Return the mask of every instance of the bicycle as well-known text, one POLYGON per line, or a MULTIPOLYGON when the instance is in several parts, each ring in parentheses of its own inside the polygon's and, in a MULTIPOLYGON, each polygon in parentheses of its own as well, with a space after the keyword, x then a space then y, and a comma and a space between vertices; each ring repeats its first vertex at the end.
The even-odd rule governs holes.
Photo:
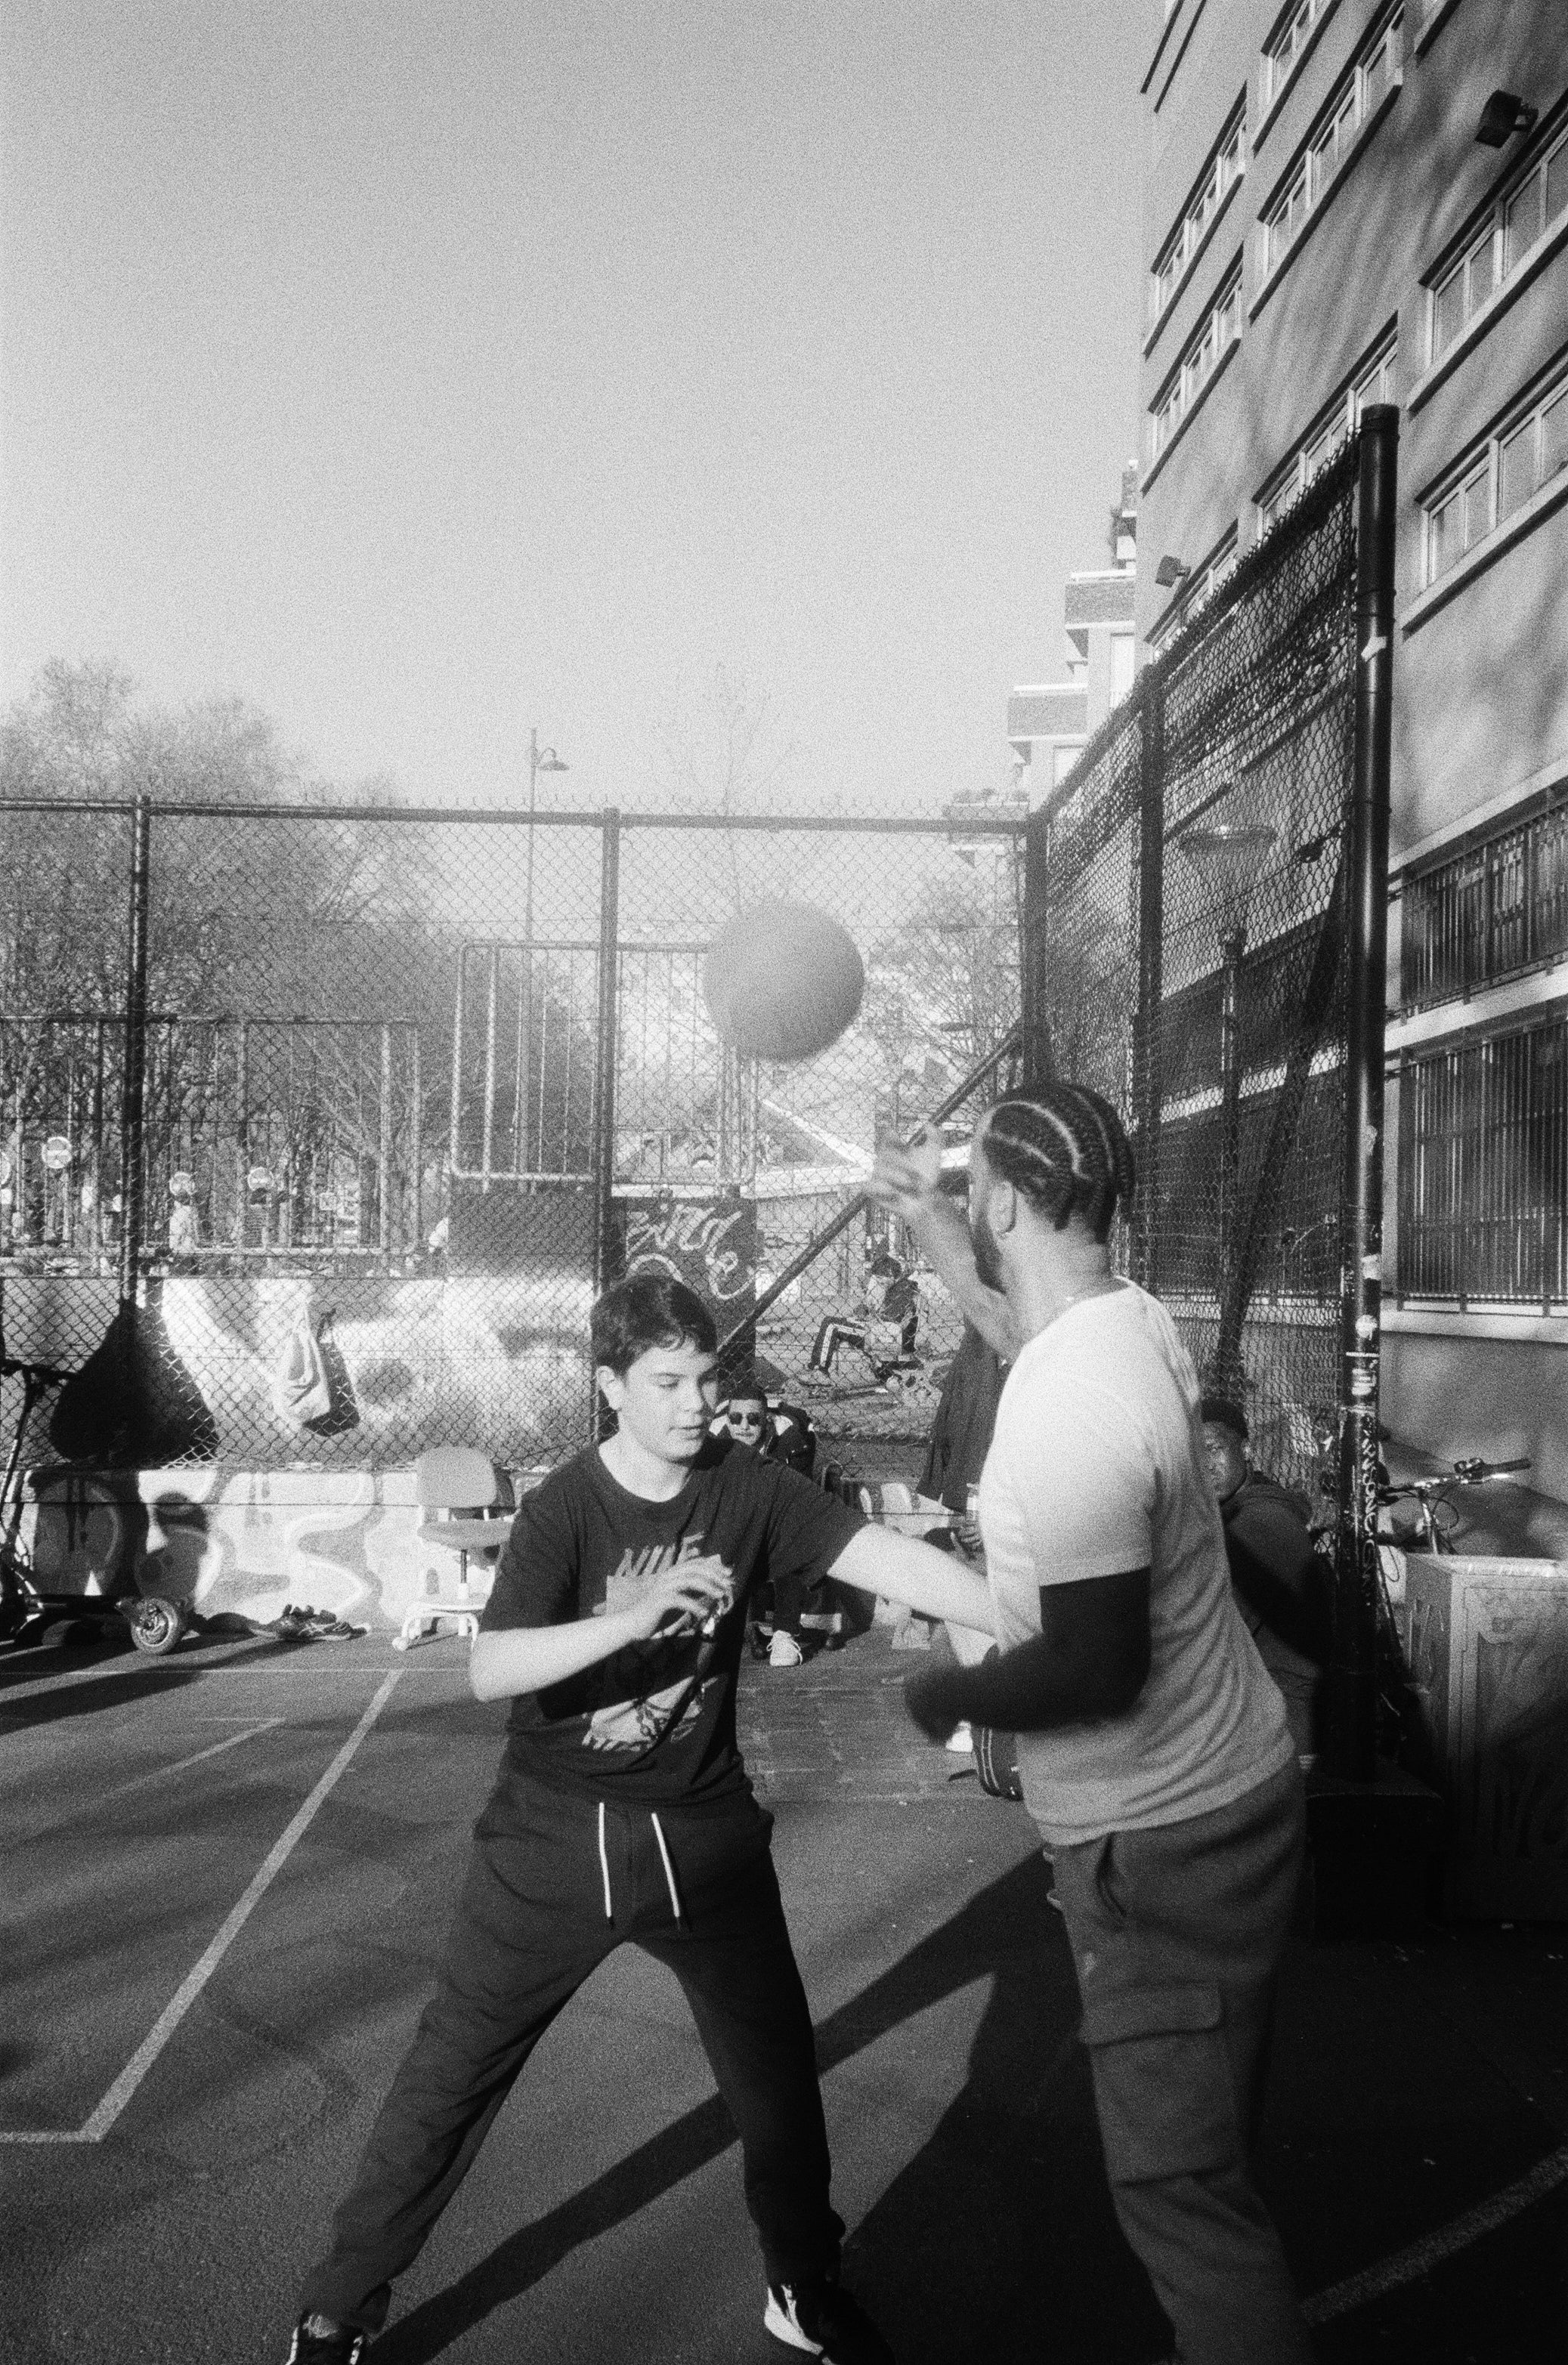
POLYGON ((21 1399, 0 1491, 0 1650, 25 1647, 39 1639, 46 1626, 63 1619, 118 1617, 128 1627, 135 1649, 153 1657, 173 1652, 188 1627, 184 1606, 162 1597, 120 1589, 108 1594, 58 1590, 40 1586, 20 1532, 28 1478, 37 1474, 21 1467, 26 1431, 36 1407, 50 1390, 62 1385, 73 1374, 47 1365, 0 1356, 0 1380, 20 1380, 21 1399))
POLYGON ((1460 1512, 1449 1498, 1454 1489, 1483 1485, 1531 1468, 1528 1457, 1490 1463, 1476 1455, 1457 1459, 1449 1472, 1434 1476, 1378 1485, 1377 1499, 1380 1505, 1412 1497, 1419 1507, 1417 1526, 1408 1534, 1379 1531, 1377 1541, 1405 1549, 1421 1546, 1431 1555, 1453 1554, 1452 1538, 1460 1523, 1460 1512))

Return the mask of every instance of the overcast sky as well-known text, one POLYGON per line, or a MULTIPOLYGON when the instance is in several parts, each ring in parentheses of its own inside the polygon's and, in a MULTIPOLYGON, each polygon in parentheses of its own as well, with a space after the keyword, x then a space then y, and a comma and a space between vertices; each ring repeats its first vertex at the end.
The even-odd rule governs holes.
POLYGON ((1061 588, 1068 569, 1105 564, 1104 520, 1136 436, 1141 74, 1159 18, 1158 0, 4 0, 4 673, 7 702, 47 658, 113 657, 159 702, 236 693, 265 709, 317 769, 348 785, 383 772, 420 800, 504 801, 524 782, 530 723, 572 763, 556 801, 636 803, 721 666, 767 700, 791 798, 929 805, 1004 778, 1007 689, 1061 672, 1061 588))

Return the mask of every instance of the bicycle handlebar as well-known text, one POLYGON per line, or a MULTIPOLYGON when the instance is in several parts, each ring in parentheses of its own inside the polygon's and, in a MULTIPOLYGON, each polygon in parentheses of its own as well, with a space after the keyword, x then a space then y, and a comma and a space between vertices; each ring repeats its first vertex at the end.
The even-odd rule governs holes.
POLYGON ((1381 1485, 1377 1491, 1379 1500, 1389 1501, 1409 1495, 1424 1500, 1452 1486, 1478 1485, 1496 1477, 1529 1469, 1533 1464, 1527 1457, 1489 1463, 1475 1456, 1460 1458, 1448 1473, 1381 1485))
POLYGON ((26 1382, 35 1382, 42 1386, 62 1385, 73 1375, 71 1372, 42 1364, 0 1356, 0 1378, 20 1377, 26 1382))

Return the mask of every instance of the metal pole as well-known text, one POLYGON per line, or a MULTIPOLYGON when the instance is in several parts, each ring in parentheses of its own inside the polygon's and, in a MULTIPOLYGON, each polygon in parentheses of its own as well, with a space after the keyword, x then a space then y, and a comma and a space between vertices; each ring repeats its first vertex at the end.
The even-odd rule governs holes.
POLYGON ((489 1194, 492 1168, 499 968, 499 947, 493 944, 489 948, 487 973, 487 992, 481 1157, 481 1193, 489 1194))
POLYGON ((449 1164, 451 1174, 455 1175, 460 1164, 460 1125, 464 1036, 464 1003, 467 947, 460 946, 458 954, 452 1059, 449 1164))
POLYGON ((391 1194, 392 1161, 392 1032, 390 1025, 384 1022, 381 1027, 381 1085, 378 1149, 378 1181, 379 1247, 384 1257, 389 1255, 393 1245, 393 1226, 391 1194))
POLYGON ((143 792, 134 800, 121 1118, 122 1212, 118 1297, 122 1309, 135 1307, 145 1214, 144 1132, 144 1076, 146 1054, 148 941, 150 880, 151 799, 143 792))
POLYGON ((1341 1199, 1341 1298, 1339 1410, 1339 1515, 1337 1537, 1333 1647, 1327 1686, 1327 1770, 1345 1779, 1369 1781, 1375 1775, 1376 1501, 1378 1448, 1386 937, 1398 411, 1381 404, 1363 411, 1359 442, 1356 611, 1358 653, 1352 796, 1348 825, 1346 1109, 1341 1199))
POLYGON ((104 1239, 102 1192, 104 1167, 104 1109, 106 1070, 106 1021, 100 1016, 95 1021, 95 1061, 91 1107, 93 1204, 90 1241, 95 1271, 100 1271, 104 1239))
MULTIPOLYGON (((1051 1081, 1054 1066, 1048 1028, 1047 963, 1047 895, 1049 821, 1045 812, 1038 812, 1030 818, 1022 851, 1024 876, 1020 995, 1022 1060, 1021 1091, 1027 1097, 1051 1081)), ((1014 861, 1021 852, 1014 841, 1014 861)))
POLYGON ((606 807, 602 822, 601 906, 599 925, 595 1093, 592 1138, 594 1295, 604 1289, 612 1257, 612 1196, 615 1158, 615 1104, 618 985, 618 902, 621 813, 617 808, 606 807))
POLYGON ((412 1249, 416 1256, 423 1252, 425 1243, 423 1222, 422 1171, 423 1164, 421 1041, 420 1027, 416 1023, 411 1030, 409 1149, 412 1203, 412 1249))
POLYGON ((528 817, 525 861, 525 896, 521 1001, 514 1113, 514 1167, 520 1173, 531 1171, 529 1121, 532 1084, 532 946, 536 799, 539 763, 537 725, 530 732, 528 817))
POLYGON ((1148 676, 1140 711, 1140 793, 1138 865, 1138 987, 1133 1035, 1133 1114, 1137 1166, 1132 1248, 1134 1275, 1141 1286, 1154 1292, 1159 1283, 1158 1194, 1159 1135, 1162 1101, 1162 1050, 1161 1018, 1163 946, 1164 802, 1163 680, 1156 670, 1148 676))
POLYGON ((235 1208, 233 1230, 236 1248, 244 1250, 248 1239, 249 1166, 249 1021, 241 1020, 239 1025, 236 1057, 235 1208))
MULTIPOLYGON (((1221 1133, 1219 1172, 1218 1243, 1218 1300, 1222 1320, 1233 1299, 1239 1170, 1239 1110, 1241 1070, 1239 1035, 1239 987, 1246 944, 1245 926, 1228 929, 1221 938, 1222 988, 1220 1023, 1221 1133)), ((1215 1367, 1215 1383, 1223 1393, 1238 1387, 1242 1377, 1238 1355, 1233 1368, 1215 1367)))

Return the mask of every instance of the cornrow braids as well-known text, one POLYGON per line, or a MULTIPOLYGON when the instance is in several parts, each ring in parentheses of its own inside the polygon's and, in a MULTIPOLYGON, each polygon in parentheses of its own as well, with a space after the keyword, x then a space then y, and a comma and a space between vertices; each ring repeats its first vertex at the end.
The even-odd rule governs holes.
POLYGON ((1077 1215, 1087 1224, 1097 1242, 1105 1242, 1118 1205, 1130 1205, 1136 1181, 1135 1160, 1124 1126, 1113 1106, 1091 1088, 1068 1082, 1053 1082, 1034 1097, 1010 1099, 995 1104, 989 1114, 983 1138, 984 1155, 993 1169, 1060 1230, 1077 1215))

